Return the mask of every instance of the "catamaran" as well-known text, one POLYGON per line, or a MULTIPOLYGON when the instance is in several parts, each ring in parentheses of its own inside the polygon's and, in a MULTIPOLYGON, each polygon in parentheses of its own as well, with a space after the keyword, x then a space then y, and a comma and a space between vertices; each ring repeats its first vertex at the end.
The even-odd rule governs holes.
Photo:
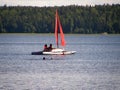
POLYGON ((59 48, 59 42, 58 39, 59 41, 58 35, 59 37, 58 33, 59 35, 58 30, 60 30, 61 43, 61 47, 62 45, 64 47, 66 44, 63 31, 62 26, 60 22, 60 18, 59 17, 58 12, 56 9, 55 20, 55 35, 57 48, 52 48, 52 50, 48 51, 46 51, 42 50, 44 51, 33 52, 30 54, 35 55, 66 55, 73 54, 77 51, 66 51, 65 49, 59 48))

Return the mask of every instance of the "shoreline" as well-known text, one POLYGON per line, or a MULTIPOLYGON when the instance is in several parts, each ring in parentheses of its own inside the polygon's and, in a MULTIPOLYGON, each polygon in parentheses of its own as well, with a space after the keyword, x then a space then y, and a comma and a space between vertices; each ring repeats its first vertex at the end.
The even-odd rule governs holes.
MULTIPOLYGON (((8 35, 6 34, 11 35, 54 35, 54 33, 0 33, 0 35, 8 35)), ((72 33, 68 34, 69 33, 65 34, 65 36, 68 35, 66 36, 71 35, 83 35, 81 36, 85 35, 89 35, 87 36, 91 35, 89 36, 94 35, 100 35, 101 37, 101 35, 105 36, 118 35, 119 37, 120 34, 102 34, 104 33, 98 34, 73 34, 75 33, 71 34, 72 33)))

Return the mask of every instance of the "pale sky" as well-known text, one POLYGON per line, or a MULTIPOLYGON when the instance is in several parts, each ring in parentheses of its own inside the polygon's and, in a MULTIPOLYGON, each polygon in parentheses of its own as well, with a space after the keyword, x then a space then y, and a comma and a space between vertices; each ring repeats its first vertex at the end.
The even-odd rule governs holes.
POLYGON ((99 5, 108 4, 120 4, 120 0, 0 0, 0 6, 4 6, 6 4, 8 6, 19 6, 17 5, 22 6, 41 6, 39 7, 46 6, 60 6, 65 5, 63 6, 70 5, 97 5, 101 4, 99 5))

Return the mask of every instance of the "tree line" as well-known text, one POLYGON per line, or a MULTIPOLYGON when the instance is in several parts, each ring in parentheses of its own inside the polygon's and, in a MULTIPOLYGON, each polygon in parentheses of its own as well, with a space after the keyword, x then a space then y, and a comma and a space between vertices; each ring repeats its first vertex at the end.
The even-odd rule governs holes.
POLYGON ((110 5, 106 4, 108 5, 104 5, 86 6, 79 6, 75 5, 56 7, 40 7, 22 6, 7 6, 5 5, 0 7, 0 33, 54 33, 55 21, 55 12, 57 8, 59 14, 63 29, 63 32, 66 33, 73 33, 90 34, 105 33, 116 34, 120 34, 120 4, 116 4, 110 5))

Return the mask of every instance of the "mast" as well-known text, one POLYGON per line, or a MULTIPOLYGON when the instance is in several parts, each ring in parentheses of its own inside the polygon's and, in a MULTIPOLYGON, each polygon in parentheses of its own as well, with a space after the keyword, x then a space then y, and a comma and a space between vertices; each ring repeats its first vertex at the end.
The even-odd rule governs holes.
POLYGON ((56 40, 57 48, 59 47, 58 38, 58 27, 60 31, 61 42, 62 47, 63 46, 67 45, 65 43, 64 35, 61 23, 60 22, 60 18, 59 18, 57 10, 56 11, 55 24, 55 36, 56 40))
POLYGON ((55 35, 57 48, 59 47, 58 44, 58 19, 57 21, 58 14, 56 9, 55 23, 55 35))

